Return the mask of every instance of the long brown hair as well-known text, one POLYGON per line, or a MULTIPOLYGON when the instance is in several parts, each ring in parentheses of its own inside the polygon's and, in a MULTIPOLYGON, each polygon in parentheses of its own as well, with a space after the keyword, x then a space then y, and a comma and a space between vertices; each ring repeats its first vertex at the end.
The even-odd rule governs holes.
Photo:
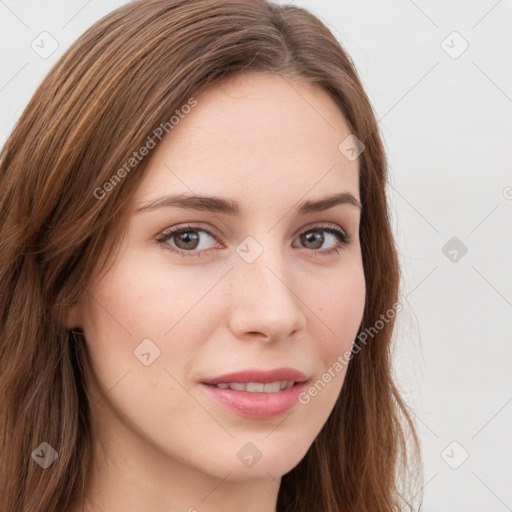
POLYGON ((200 89, 236 72, 264 71, 292 79, 316 83, 325 89, 340 108, 352 133, 366 145, 359 158, 362 211, 360 237, 366 285, 366 303, 360 331, 373 327, 376 332, 350 361, 344 385, 330 417, 301 462, 282 478, 277 505, 279 512, 393 511, 405 506, 403 482, 415 466, 409 455, 419 453, 414 427, 392 379, 390 347, 395 317, 376 330, 373 326, 398 300, 400 273, 386 197, 387 164, 375 117, 351 60, 326 26, 308 11, 293 5, 280 6, 261 0, 138 0, 119 8, 97 22, 66 51, 39 86, 0 153, 0 510, 12 512, 59 512, 72 509, 82 502, 91 471, 92 447, 89 404, 84 370, 89 361, 82 331, 65 329, 69 308, 80 300, 102 249, 109 240, 109 251, 117 247, 126 226, 127 207, 151 157, 144 158, 109 190, 107 198, 96 194, 148 139, 151 134, 200 89), (33 461, 30 454, 45 441, 59 453, 54 463, 45 470, 33 461))

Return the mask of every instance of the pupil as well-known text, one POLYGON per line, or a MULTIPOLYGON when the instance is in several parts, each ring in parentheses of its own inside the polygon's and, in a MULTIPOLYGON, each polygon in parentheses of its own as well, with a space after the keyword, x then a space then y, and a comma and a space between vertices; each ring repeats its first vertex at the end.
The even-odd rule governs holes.
POLYGON ((315 249, 319 248, 322 246, 324 237, 320 234, 321 233, 317 231, 315 232, 310 232, 304 235, 303 235, 306 240, 306 242, 312 242, 315 244, 315 237, 316 239, 316 244, 315 246, 311 248, 315 249))
POLYGON ((198 237, 197 234, 192 234, 191 236, 191 232, 185 232, 178 236, 178 241, 183 242, 186 246, 185 248, 189 249, 190 248, 195 248, 195 246, 191 247, 189 245, 191 241, 193 246, 193 243, 198 241, 198 237))

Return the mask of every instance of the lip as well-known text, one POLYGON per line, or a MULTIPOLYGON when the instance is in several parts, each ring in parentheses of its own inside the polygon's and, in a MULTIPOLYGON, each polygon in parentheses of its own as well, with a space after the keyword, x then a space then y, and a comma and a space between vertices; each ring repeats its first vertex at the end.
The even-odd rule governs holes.
POLYGON ((281 415, 298 403, 298 396, 306 387, 307 376, 300 371, 290 368, 281 368, 273 370, 248 370, 227 374, 200 382, 199 386, 209 396, 243 417, 254 419, 266 419, 281 415), (217 388, 214 384, 235 382, 244 383, 251 382, 270 383, 278 381, 294 381, 295 383, 292 387, 275 393, 265 393, 241 391, 217 388))
POLYGON ((231 373, 208 379, 203 380, 202 383, 215 385, 221 383, 229 383, 233 382, 244 383, 251 382, 266 383, 270 383, 278 381, 293 381, 297 383, 303 382, 307 380, 307 376, 303 373, 293 368, 276 368, 278 369, 269 370, 249 369, 231 373))

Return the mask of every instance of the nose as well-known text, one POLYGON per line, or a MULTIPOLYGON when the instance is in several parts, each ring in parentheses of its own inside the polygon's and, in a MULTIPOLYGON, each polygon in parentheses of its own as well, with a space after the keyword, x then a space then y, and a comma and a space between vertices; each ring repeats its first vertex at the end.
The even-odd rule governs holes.
POLYGON ((231 311, 230 327, 235 336, 241 339, 259 339, 263 341, 274 342, 287 339, 293 335, 298 336, 304 329, 306 321, 303 311, 304 303, 296 289, 298 285, 297 281, 292 276, 288 262, 284 260, 282 253, 278 249, 272 252, 267 249, 254 261, 250 264, 241 259, 236 261, 231 277, 234 281, 233 285, 235 289, 231 311))

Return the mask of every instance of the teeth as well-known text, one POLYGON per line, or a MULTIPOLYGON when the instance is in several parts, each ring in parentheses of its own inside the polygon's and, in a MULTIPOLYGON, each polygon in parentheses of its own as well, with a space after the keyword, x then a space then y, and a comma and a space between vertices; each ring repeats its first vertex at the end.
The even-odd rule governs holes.
POLYGON ((268 393, 275 393, 281 391, 281 386, 280 382, 277 382, 273 383, 268 383, 264 385, 264 387, 263 392, 268 393))
POLYGON ((251 382, 247 383, 221 383, 214 385, 220 389, 230 389, 238 391, 245 391, 255 393, 275 393, 283 390, 288 389, 294 385, 294 381, 276 381, 278 382, 264 384, 251 382))
MULTIPOLYGON (((242 389, 245 388, 245 391, 250 392, 260 392, 258 393, 266 392, 270 392, 265 389, 268 384, 256 383, 246 383, 244 386, 242 383, 242 389)), ((235 389, 239 390, 240 388, 237 386, 241 386, 239 384, 235 385, 238 387, 233 388, 233 384, 230 384, 231 389, 235 389)), ((271 387, 274 384, 270 384, 271 387)))

